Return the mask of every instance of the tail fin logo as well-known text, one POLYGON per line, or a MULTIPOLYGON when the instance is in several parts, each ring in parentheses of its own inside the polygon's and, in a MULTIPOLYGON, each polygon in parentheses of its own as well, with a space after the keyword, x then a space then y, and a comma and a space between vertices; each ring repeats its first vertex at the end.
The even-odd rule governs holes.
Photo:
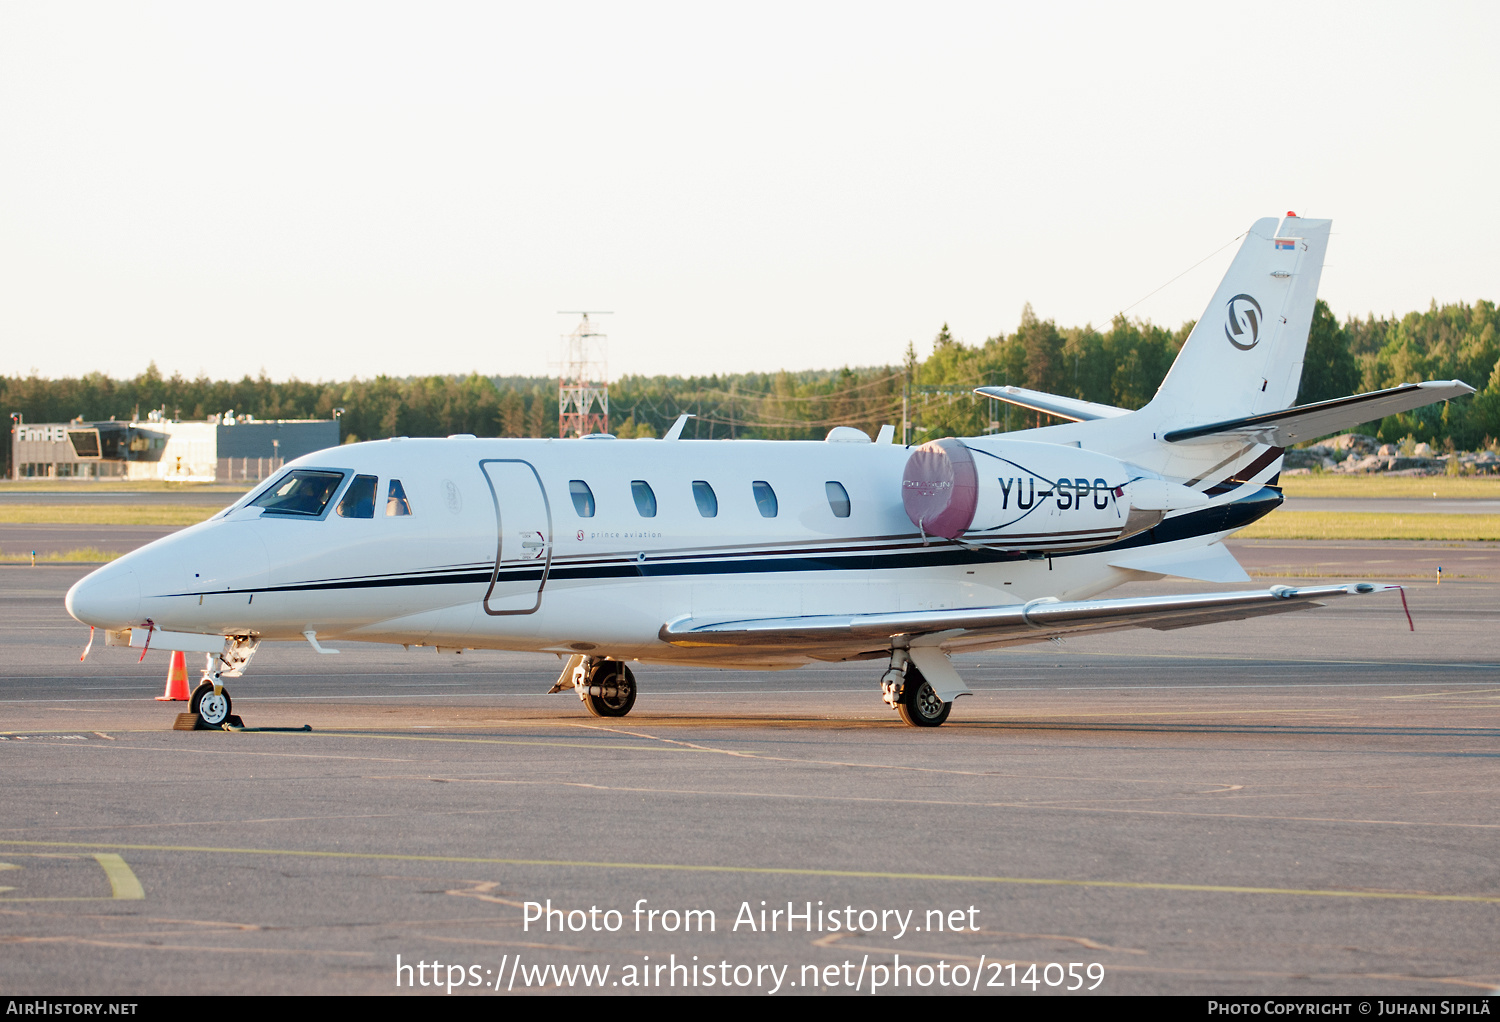
POLYGON ((1241 350, 1251 350, 1258 342, 1259 324, 1263 315, 1261 307, 1254 297, 1244 293, 1234 296, 1228 303, 1225 331, 1226 337, 1232 345, 1241 350), (1248 333, 1248 340, 1243 339, 1248 333))

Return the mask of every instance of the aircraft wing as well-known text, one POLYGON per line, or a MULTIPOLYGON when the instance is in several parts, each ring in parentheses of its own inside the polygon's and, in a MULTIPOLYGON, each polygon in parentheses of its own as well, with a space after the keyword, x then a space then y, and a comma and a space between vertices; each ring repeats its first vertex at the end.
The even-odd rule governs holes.
POLYGON ((835 659, 890 648, 893 638, 930 636, 922 645, 997 646, 1041 641, 1065 636, 1135 628, 1165 630, 1318 607, 1318 600, 1401 589, 1397 586, 1357 583, 1303 587, 1277 586, 1265 590, 1225 592, 1063 602, 1048 597, 1020 605, 859 615, 826 615, 708 621, 685 617, 663 624, 658 637, 678 647, 777 648, 786 651, 816 651, 821 658, 835 659))
POLYGON ((1074 421, 1087 421, 1105 418, 1112 418, 1128 414, 1130 410, 1108 405, 1055 395, 1013 386, 987 386, 975 388, 975 393, 1023 408, 1074 421))
POLYGON ((1473 393, 1475 389, 1459 380, 1416 383, 1350 397, 1340 398, 1232 420, 1166 432, 1162 439, 1171 443, 1202 441, 1220 442, 1227 437, 1284 448, 1295 444, 1342 431, 1386 416, 1473 393))

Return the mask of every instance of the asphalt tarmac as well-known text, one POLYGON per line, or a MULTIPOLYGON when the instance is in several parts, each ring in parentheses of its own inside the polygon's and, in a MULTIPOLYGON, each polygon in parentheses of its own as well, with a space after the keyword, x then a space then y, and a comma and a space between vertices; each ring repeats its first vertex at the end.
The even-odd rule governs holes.
MULTIPOLYGON (((170 731, 181 704, 158 703, 168 655, 97 646, 79 663, 88 632, 64 614, 60 597, 84 567, 0 568, 0 888, 0 987, 12 994, 381 993, 661 992, 902 992, 1019 996, 1098 993, 1464 995, 1500 987, 1500 579, 1416 580, 1408 591, 1413 633, 1395 593, 1344 599, 1307 613, 1172 632, 1137 631, 956 658, 975 691, 940 729, 907 729, 877 699, 878 664, 826 665, 782 674, 638 666, 642 695, 627 719, 590 718, 571 694, 543 695, 559 668, 553 657, 351 646, 333 657, 296 645, 269 646, 229 689, 249 726, 312 726, 306 733, 170 731)), ((1306 559, 1368 577, 1385 548, 1346 544, 1310 548, 1306 559)), ((1174 579, 1117 593, 1217 588, 1174 579)), ((1291 563, 1295 544, 1236 553, 1291 563)))
POLYGON ((1500 581, 1500 542, 1476 541, 1241 540, 1231 539, 1225 543, 1244 568, 1256 578, 1304 578, 1367 579, 1400 582, 1423 579, 1437 582, 1437 568, 1441 567, 1444 581, 1459 579, 1500 581))
POLYGON ((8 559, 23 558, 33 550, 41 557, 86 549, 94 549, 113 554, 123 554, 179 530, 172 526, 106 526, 79 524, 23 524, 0 523, 0 554, 8 559))

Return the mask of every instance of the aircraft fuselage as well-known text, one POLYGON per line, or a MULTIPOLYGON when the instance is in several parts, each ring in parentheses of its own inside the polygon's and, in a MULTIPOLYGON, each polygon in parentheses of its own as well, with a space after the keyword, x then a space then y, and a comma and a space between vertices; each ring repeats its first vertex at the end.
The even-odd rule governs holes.
MULTIPOLYGON (((395 439, 328 449, 292 463, 286 469, 339 474, 318 514, 281 513, 255 504, 265 487, 214 518, 139 550, 90 577, 69 598, 74 615, 91 624, 273 639, 361 640, 445 647, 580 652, 623 659, 793 666, 809 659, 800 653, 667 643, 658 635, 665 622, 929 610, 1021 604, 1040 598, 1081 599, 1138 576, 1106 564, 1103 551, 1119 536, 1128 510, 1128 465, 1078 448, 987 437, 965 441, 980 452, 985 519, 959 543, 923 534, 902 505, 903 470, 912 451, 900 445, 838 442, 464 439, 395 439), (373 479, 373 504, 353 499, 373 479)), ((1204 532, 1184 542, 1208 543, 1216 534, 1204 532)))

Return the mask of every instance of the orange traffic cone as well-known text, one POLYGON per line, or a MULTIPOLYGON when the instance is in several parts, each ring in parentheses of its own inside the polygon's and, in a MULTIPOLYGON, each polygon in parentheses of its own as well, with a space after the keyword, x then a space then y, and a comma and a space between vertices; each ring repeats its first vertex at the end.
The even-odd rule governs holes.
POLYGON ((169 670, 167 677, 165 690, 162 696, 155 697, 157 701, 189 701, 188 681, 184 653, 180 651, 176 651, 171 654, 169 670))

